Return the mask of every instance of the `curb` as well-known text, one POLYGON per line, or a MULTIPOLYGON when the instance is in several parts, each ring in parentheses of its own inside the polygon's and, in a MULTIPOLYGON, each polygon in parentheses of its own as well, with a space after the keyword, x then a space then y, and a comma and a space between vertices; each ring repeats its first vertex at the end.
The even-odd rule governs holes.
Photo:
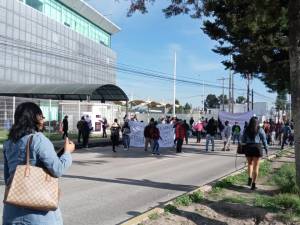
MULTIPOLYGON (((183 195, 188 194, 192 194, 195 192, 200 191, 204 193, 209 193, 212 189, 213 184, 226 178, 230 176, 238 175, 247 169, 246 165, 241 168, 236 170, 229 174, 217 179, 194 190, 183 194, 176 197, 169 201, 151 209, 145 212, 140 215, 126 221, 122 223, 119 224, 122 225, 137 225, 143 222, 144 221, 148 220, 150 215, 155 214, 155 213, 160 214, 164 213, 164 207, 169 204, 172 204, 174 200, 175 199, 183 195)), ((261 162, 263 162, 266 160, 270 160, 277 157, 276 156, 280 149, 273 154, 267 157, 262 159, 261 162)))

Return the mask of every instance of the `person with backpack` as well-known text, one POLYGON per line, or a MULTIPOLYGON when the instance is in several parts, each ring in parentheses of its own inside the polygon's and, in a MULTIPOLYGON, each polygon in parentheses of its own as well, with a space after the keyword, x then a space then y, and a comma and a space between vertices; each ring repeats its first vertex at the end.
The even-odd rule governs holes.
POLYGON ((245 154, 247 158, 248 164, 248 186, 251 186, 251 190, 255 190, 256 188, 256 180, 258 176, 259 170, 259 163, 260 159, 263 155, 263 149, 262 151, 261 141, 267 154, 268 148, 266 136, 264 129, 259 127, 259 123, 256 117, 251 117, 250 121, 248 126, 244 132, 242 138, 242 143, 245 144, 245 154))
POLYGON ((159 148, 159 139, 161 139, 160 134, 160 132, 158 128, 157 127, 157 122, 155 121, 152 127, 151 133, 150 134, 151 138, 153 141, 152 155, 153 154, 160 155, 159 148))
POLYGON ((122 137, 124 148, 125 151, 129 150, 130 142, 130 132, 131 134, 129 123, 126 121, 123 126, 121 131, 122 133, 122 137))
POLYGON ((82 119, 78 121, 77 124, 78 133, 78 137, 77 139, 78 143, 81 143, 81 137, 83 137, 83 131, 85 120, 83 115, 81 118, 82 119))
POLYGON ((147 150, 149 143, 151 148, 153 147, 153 141, 150 136, 150 132, 153 127, 154 123, 154 118, 151 118, 149 124, 145 127, 144 131, 144 135, 145 141, 144 151, 148 151, 147 150))
POLYGON ((218 129, 217 121, 212 117, 208 122, 208 123, 205 129, 207 134, 206 137, 206 152, 208 152, 209 141, 210 143, 211 141, 212 147, 212 151, 214 151, 214 142, 215 136, 217 133, 217 127, 218 129))
POLYGON ((115 152, 116 152, 115 147, 118 145, 119 141, 119 136, 121 127, 120 126, 117 119, 114 119, 114 123, 112 124, 110 129, 111 131, 111 135, 112 147, 112 151, 115 152))
POLYGON ((234 145, 236 140, 237 140, 239 145, 240 143, 240 135, 241 129, 238 123, 239 122, 235 122, 235 125, 233 125, 232 130, 233 139, 233 143, 234 145))

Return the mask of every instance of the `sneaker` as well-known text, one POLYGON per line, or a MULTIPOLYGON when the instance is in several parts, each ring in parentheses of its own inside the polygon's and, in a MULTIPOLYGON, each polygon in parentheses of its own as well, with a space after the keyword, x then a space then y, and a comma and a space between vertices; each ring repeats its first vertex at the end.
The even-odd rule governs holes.
POLYGON ((129 149, 125 148, 124 147, 124 151, 127 151, 129 149))
POLYGON ((226 151, 230 151, 230 149, 226 149, 226 151))
POLYGON ((253 183, 251 185, 251 190, 256 190, 257 188, 256 189, 256 185, 257 184, 253 183))
POLYGON ((149 150, 145 149, 144 149, 145 152, 149 150))
POLYGON ((221 151, 225 151, 225 147, 224 149, 223 147, 221 151))
POLYGON ((114 149, 111 151, 116 152, 116 150, 114 149))
POLYGON ((156 153, 156 155, 160 155, 160 153, 156 153))

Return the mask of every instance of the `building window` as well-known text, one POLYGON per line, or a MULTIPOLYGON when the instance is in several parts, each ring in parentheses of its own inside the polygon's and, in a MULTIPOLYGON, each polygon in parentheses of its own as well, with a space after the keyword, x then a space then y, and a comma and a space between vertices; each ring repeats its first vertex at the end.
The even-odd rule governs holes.
POLYGON ((43 12, 43 2, 39 0, 26 0, 26 4, 42 12, 43 12))

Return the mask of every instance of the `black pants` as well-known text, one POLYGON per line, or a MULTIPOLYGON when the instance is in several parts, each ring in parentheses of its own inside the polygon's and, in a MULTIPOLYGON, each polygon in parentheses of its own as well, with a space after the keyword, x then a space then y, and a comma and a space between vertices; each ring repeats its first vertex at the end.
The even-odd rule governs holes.
POLYGON ((119 142, 118 144, 119 140, 119 137, 117 136, 113 136, 111 137, 112 145, 112 149, 115 150, 115 147, 118 146, 119 142))
POLYGON ((77 139, 79 144, 80 142, 80 140, 83 135, 82 136, 82 131, 80 130, 78 130, 78 138, 77 139))
POLYGON ((82 132, 83 142, 83 147, 87 147, 88 146, 89 138, 89 132, 82 132))
POLYGON ((68 132, 69 131, 65 130, 64 129, 62 139, 65 139, 65 137, 68 137, 68 132))
POLYGON ((286 143, 289 138, 289 136, 285 135, 284 134, 281 145, 281 149, 283 149, 285 144, 288 144, 286 143))
POLYGON ((107 138, 106 127, 103 127, 103 139, 104 137, 107 138))
POLYGON ((183 139, 177 139, 177 145, 176 152, 180 153, 181 152, 182 152, 183 139))
POLYGON ((196 131, 197 139, 197 143, 200 143, 201 139, 201 132, 200 131, 196 131))

